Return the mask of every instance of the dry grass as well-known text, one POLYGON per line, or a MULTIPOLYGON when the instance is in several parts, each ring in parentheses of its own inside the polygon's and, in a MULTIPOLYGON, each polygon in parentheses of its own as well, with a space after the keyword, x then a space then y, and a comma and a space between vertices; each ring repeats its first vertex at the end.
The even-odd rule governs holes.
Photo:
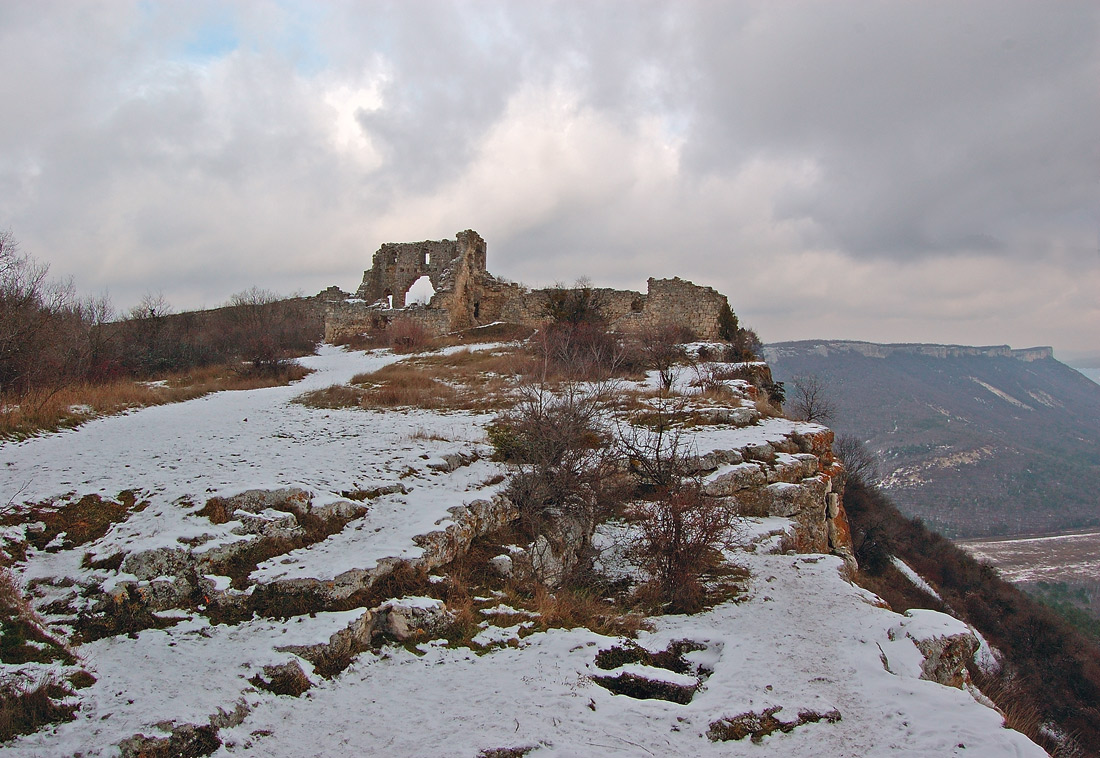
POLYGON ((499 351, 476 351, 464 350, 446 355, 421 355, 385 366, 377 371, 352 377, 351 384, 355 387, 362 387, 365 391, 359 402, 360 407, 375 408, 410 407, 434 409, 467 410, 485 412, 503 409, 513 404, 512 392, 520 377, 531 368, 531 359, 516 349, 499 351))
POLYGON ((45 627, 22 593, 14 577, 8 569, 0 567, 0 662, 7 664, 20 664, 30 662, 47 663, 58 661, 68 664, 76 661, 67 648, 45 631, 45 627))
POLYGON ((351 382, 365 388, 359 407, 378 408, 411 407, 429 409, 443 409, 453 407, 458 394, 455 388, 438 380, 415 366, 400 361, 373 373, 357 375, 351 382))
POLYGON ((434 410, 465 410, 479 412, 500 411, 514 404, 513 391, 520 378, 533 370, 532 359, 520 350, 512 348, 503 350, 459 351, 446 355, 417 355, 388 365, 374 372, 359 374, 352 378, 349 385, 335 385, 305 393, 295 398, 295 402, 312 408, 323 409, 355 408, 382 409, 409 407, 434 410))
POLYGON ((761 394, 755 401, 756 410, 765 418, 778 418, 784 416, 782 409, 778 408, 772 404, 764 394, 761 394))
POLYGON ((94 494, 84 496, 74 501, 63 499, 45 501, 13 509, 0 518, 0 524, 9 525, 40 522, 45 526, 41 531, 28 533, 28 541, 38 549, 49 552, 83 545, 103 537, 113 524, 125 520, 131 514, 142 510, 148 505, 148 501, 139 501, 137 494, 128 490, 119 493, 117 500, 104 499, 94 494), (61 544, 48 547, 62 533, 64 537, 61 544))
POLYGON ((345 385, 332 385, 325 388, 309 391, 294 398, 293 402, 315 409, 334 409, 363 407, 362 403, 365 393, 362 389, 345 385))
POLYGON ((295 363, 277 374, 256 374, 237 364, 204 367, 187 372, 166 375, 150 382, 125 379, 96 384, 85 383, 75 384, 52 391, 43 391, 17 399, 4 397, 0 403, 0 438, 22 438, 42 432, 74 427, 96 417, 115 414, 131 409, 184 401, 222 390, 243 390, 286 385, 311 372, 295 363))
POLYGON ((586 628, 600 634, 633 638, 642 630, 649 628, 643 615, 623 607, 613 601, 598 596, 586 589, 559 588, 553 592, 540 585, 535 590, 530 606, 539 616, 533 629, 541 631, 551 628, 586 628))
POLYGON ((52 678, 48 678, 35 685, 24 685, 14 682, 7 682, 0 684, 0 743, 8 741, 21 734, 31 734, 47 724, 73 720, 77 705, 60 705, 56 702, 72 695, 72 691, 52 678))

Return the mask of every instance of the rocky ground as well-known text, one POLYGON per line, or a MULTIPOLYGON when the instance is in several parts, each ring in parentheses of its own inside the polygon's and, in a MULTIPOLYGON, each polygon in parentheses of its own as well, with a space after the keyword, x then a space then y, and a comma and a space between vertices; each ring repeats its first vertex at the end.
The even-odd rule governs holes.
MULTIPOLYGON (((494 543, 517 514, 502 492, 511 468, 493 460, 483 431, 493 412, 309 407, 293 399, 401 359, 388 351, 354 353, 327 347, 304 362, 316 371, 296 386, 220 394, 90 422, 79 429, 0 446, 0 486, 14 509, 5 515, 4 549, 51 642, 36 642, 40 661, 3 661, 6 681, 72 681, 64 700, 74 717, 0 747, 17 755, 232 755, 317 756, 349 753, 444 756, 741 754, 763 742, 778 755, 856 755, 1044 755, 1011 729, 966 680, 962 666, 980 645, 964 624, 932 611, 900 616, 848 581, 840 470, 832 458, 828 429, 762 415, 750 384, 729 379, 719 402, 692 385, 700 374, 681 371, 674 382, 692 405, 690 436, 694 469, 707 493, 740 508, 736 545, 727 546, 726 600, 699 614, 638 619, 632 629, 609 610, 573 622, 549 594, 523 595, 501 574, 532 561, 533 545, 494 543)), ((611 521, 597 531, 601 571, 628 582, 641 575, 630 559, 631 524, 611 521)), ((627 388, 644 394, 657 379, 650 377, 627 388)))

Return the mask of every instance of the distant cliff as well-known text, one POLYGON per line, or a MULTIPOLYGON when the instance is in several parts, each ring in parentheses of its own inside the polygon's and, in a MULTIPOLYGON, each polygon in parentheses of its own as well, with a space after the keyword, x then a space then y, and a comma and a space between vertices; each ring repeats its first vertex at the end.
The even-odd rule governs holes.
POLYGON ((770 362, 810 354, 827 357, 831 354, 855 353, 871 358, 887 358, 893 355, 912 355, 936 358, 987 357, 997 358, 1008 357, 1028 362, 1053 358, 1053 349, 1048 346, 1014 349, 1007 345, 980 346, 945 345, 925 343, 892 343, 884 344, 856 341, 823 341, 807 340, 772 344, 765 348, 765 357, 770 362))
POLYGON ((1100 386, 1055 359, 1049 346, 1015 350, 1006 345, 978 347, 925 344, 879 344, 849 341, 811 340, 771 344, 764 350, 778 380, 790 383, 800 373, 822 376, 839 412, 829 424, 842 434, 852 434, 867 442, 881 460, 883 483, 899 506, 951 536, 977 536, 1046 533, 1100 524, 1097 493, 1100 489, 1100 386))

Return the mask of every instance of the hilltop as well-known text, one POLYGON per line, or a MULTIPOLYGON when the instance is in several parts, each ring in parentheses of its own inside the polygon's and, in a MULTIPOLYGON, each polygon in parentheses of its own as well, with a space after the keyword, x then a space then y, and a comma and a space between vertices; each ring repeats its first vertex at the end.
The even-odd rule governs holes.
MULTIPOLYGON (((720 516, 717 561, 700 575, 705 599, 692 615, 662 613, 634 593, 654 571, 633 547, 646 541, 648 512, 666 501, 643 499, 594 525, 595 573, 581 593, 564 578, 576 542, 559 516, 533 543, 517 517, 514 484, 529 464, 503 462, 500 424, 508 419, 509 364, 527 354, 522 345, 490 343, 401 356, 388 349, 358 352, 326 347, 300 363, 314 372, 294 386, 230 392, 89 422, 75 430, 4 445, 3 487, 20 493, 22 518, 9 521, 4 540, 39 614, 35 662, 7 666, 32 679, 49 674, 75 688, 58 704, 75 718, 17 739, 14 749, 33 755, 328 755, 351 750, 398 755, 479 756, 668 754, 735 755, 767 748, 776 755, 964 755, 1045 755, 1013 730, 972 685, 965 664, 976 651, 993 654, 974 631, 945 614, 918 610, 901 616, 846 579, 853 567, 842 502, 842 470, 833 458, 828 429, 776 416, 761 388, 770 382, 764 364, 725 363, 714 354, 722 345, 695 345, 695 359, 620 380, 601 401, 601 436, 617 428, 639 447, 671 412, 683 437, 681 464, 720 516), (411 381, 408 369, 425 378, 416 399, 388 394, 411 381)), ((558 383, 552 396, 589 395, 601 382, 558 383)))

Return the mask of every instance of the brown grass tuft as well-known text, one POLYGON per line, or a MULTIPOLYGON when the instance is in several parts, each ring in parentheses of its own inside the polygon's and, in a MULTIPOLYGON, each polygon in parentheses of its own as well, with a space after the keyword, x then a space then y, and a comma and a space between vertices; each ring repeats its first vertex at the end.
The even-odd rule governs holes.
POLYGON ((534 629, 541 631, 551 628, 587 628, 597 633, 612 636, 635 637, 640 630, 648 628, 643 615, 626 609, 585 589, 559 588, 553 592, 541 585, 537 585, 532 600, 532 610, 540 614, 534 629))
POLYGON ((76 705, 60 705, 56 702, 73 694, 70 689, 50 677, 35 686, 27 686, 11 681, 0 684, 0 742, 6 742, 19 735, 33 733, 47 724, 70 721, 75 718, 76 705))
POLYGON ((345 385, 332 385, 328 387, 307 392, 294 398, 293 402, 315 409, 335 409, 361 407, 365 392, 363 390, 345 385))
POLYGON ((29 533, 28 541, 40 550, 52 551, 80 546, 103 537, 114 523, 123 521, 131 514, 141 511, 148 505, 148 501, 139 501, 137 494, 128 490, 119 493, 117 500, 104 499, 95 494, 86 495, 74 502, 63 499, 26 505, 5 514, 0 520, 0 524, 15 524, 41 522, 45 527, 40 531, 29 533), (60 547, 46 547, 62 533, 64 537, 60 547))

